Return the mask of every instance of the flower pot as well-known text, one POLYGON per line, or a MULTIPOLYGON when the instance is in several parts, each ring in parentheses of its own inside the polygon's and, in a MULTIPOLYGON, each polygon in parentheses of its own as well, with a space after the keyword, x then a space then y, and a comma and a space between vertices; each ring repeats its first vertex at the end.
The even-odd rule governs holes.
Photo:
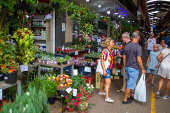
POLYGON ((78 110, 78 113, 87 113, 87 109, 84 111, 82 111, 78 110))
POLYGON ((49 104, 54 104, 55 102, 55 97, 49 97, 48 100, 49 104))
POLYGON ((66 61, 64 62, 63 63, 63 64, 67 64, 67 61, 66 61))
POLYGON ((62 96, 68 95, 67 91, 65 90, 67 89, 56 89, 57 92, 59 96, 64 95, 62 96))
POLYGON ((107 22, 107 19, 103 19, 103 22, 107 22))
POLYGON ((58 65, 63 65, 63 63, 59 63, 58 61, 58 65))
POLYGON ((54 3, 54 1, 52 4, 53 8, 58 9, 59 7, 59 3, 58 2, 54 3))
POLYGON ((69 108, 71 107, 67 108, 68 112, 73 112, 75 108, 69 108))
POLYGON ((17 72, 12 72, 14 73, 3 73, 4 79, 6 84, 15 84, 17 81, 17 72))
POLYGON ((2 73, 0 71, 0 81, 3 81, 4 79, 4 77, 2 73))

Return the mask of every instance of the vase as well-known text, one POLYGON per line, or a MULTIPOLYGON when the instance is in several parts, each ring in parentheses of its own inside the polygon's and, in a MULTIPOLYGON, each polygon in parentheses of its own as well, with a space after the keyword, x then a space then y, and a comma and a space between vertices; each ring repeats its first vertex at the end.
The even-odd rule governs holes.
POLYGON ((55 97, 49 97, 48 100, 49 104, 54 104, 55 102, 55 97))
POLYGON ((69 108, 71 107, 67 108, 68 112, 73 112, 75 108, 69 108))
POLYGON ((78 113, 87 113, 87 109, 84 111, 82 111, 78 110, 78 113))
POLYGON ((4 79, 4 77, 2 73, 0 71, 0 81, 3 81, 4 79))
POLYGON ((67 91, 65 90, 67 89, 56 89, 57 92, 59 96, 64 95, 62 96, 68 95, 67 91))
POLYGON ((17 72, 12 72, 14 73, 3 73, 4 79, 6 84, 15 84, 17 81, 17 72))

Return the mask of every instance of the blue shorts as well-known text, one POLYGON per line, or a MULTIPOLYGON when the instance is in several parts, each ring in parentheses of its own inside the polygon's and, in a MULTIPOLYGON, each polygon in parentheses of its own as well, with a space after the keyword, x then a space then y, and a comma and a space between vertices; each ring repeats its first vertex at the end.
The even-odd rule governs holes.
POLYGON ((108 74, 105 76, 102 75, 102 76, 104 79, 111 78, 111 72, 110 74, 111 70, 112 69, 107 68, 106 73, 108 74))
POLYGON ((135 85, 138 78, 139 72, 140 71, 130 67, 125 67, 127 76, 127 88, 133 90, 135 89, 135 85))
POLYGON ((157 75, 157 70, 155 70, 147 68, 147 73, 152 73, 153 75, 157 75))
POLYGON ((152 50, 150 50, 146 49, 146 56, 149 57, 150 53, 152 50))

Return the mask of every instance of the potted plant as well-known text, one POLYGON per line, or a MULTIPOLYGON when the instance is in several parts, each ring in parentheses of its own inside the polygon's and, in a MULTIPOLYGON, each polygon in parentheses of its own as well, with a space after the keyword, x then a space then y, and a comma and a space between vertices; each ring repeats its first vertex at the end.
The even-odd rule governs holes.
POLYGON ((63 62, 66 60, 62 57, 57 57, 57 60, 59 65, 63 65, 63 62))
POLYGON ((6 83, 9 84, 13 84, 17 82, 17 70, 19 66, 19 64, 15 61, 17 61, 17 57, 18 57, 16 54, 16 50, 17 46, 12 44, 11 43, 9 39, 11 38, 3 36, 2 35, 0 42, 0 68, 3 75, 6 83))
POLYGON ((78 112, 81 113, 87 113, 88 105, 89 104, 85 101, 83 101, 79 103, 78 106, 78 112))
POLYGON ((89 97, 93 96, 92 95, 93 89, 94 89, 93 85, 85 84, 88 86, 84 89, 86 89, 87 93, 89 93, 89 97))
POLYGON ((19 56, 17 57, 18 61, 19 61, 26 65, 27 64, 31 61, 33 61, 35 57, 34 57, 36 49, 35 51, 34 46, 34 39, 33 41, 34 36, 31 30, 29 30, 26 28, 22 29, 18 29, 14 34, 13 37, 16 41, 18 46, 17 49, 17 53, 15 53, 19 56))
POLYGON ((67 55, 65 57, 66 65, 69 60, 70 62, 71 57, 67 55))
POLYGON ((69 94, 69 96, 68 96, 65 95, 64 99, 65 97, 66 108, 69 112, 73 112, 77 104, 75 99, 71 99, 71 97, 70 97, 72 93, 71 91, 69 94))

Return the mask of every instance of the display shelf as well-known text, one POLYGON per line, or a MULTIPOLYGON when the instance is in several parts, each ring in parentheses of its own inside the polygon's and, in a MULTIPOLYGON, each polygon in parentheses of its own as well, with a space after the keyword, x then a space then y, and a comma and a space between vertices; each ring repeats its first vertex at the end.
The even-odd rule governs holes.
POLYGON ((46 28, 46 26, 29 26, 32 28, 46 28))

